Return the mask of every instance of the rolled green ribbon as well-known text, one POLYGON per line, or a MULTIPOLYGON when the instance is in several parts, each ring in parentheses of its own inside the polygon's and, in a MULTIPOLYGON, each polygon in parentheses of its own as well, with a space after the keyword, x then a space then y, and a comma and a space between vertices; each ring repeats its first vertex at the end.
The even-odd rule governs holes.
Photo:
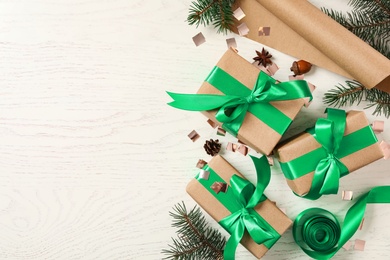
POLYGON ((263 192, 268 185, 270 180, 270 167, 265 156, 258 158, 250 156, 256 168, 257 180, 256 188, 251 182, 236 175, 233 175, 230 180, 230 188, 225 192, 215 193, 211 188, 211 184, 215 182, 223 182, 223 179, 207 165, 202 169, 209 171, 210 175, 207 181, 198 175, 196 178, 209 192, 229 210, 232 214, 219 221, 219 224, 227 230, 231 235, 226 244, 224 251, 224 260, 235 259, 235 252, 237 247, 244 235, 246 230, 257 244, 263 244, 268 248, 272 247, 275 242, 280 238, 280 234, 254 210, 255 206, 267 199, 263 192))
POLYGON ((346 124, 346 112, 343 110, 329 108, 326 111, 329 117, 318 119, 314 129, 308 130, 321 146, 321 147, 299 157, 291 161, 284 163, 280 163, 283 172, 287 179, 294 180, 314 170, 314 174, 310 190, 306 195, 300 196, 308 199, 315 200, 325 194, 337 194, 339 187, 339 181, 340 177, 347 175, 349 172, 348 168, 340 161, 341 158, 358 151, 377 142, 377 139, 369 125, 346 136, 344 135, 346 124))
POLYGON ((300 80, 279 83, 277 84, 275 79, 260 71, 256 82, 252 90, 248 89, 247 87, 223 70, 216 66, 205 80, 225 95, 207 94, 183 94, 167 92, 174 101, 167 103, 171 106, 180 109, 194 111, 203 111, 219 109, 216 115, 216 119, 223 124, 222 127, 236 137, 245 117, 246 112, 250 112, 281 135, 285 132, 292 120, 269 103, 271 101, 284 101, 308 97, 312 99, 310 90, 306 81, 300 80))
POLYGON ((337 218, 330 212, 320 208, 310 208, 300 213, 295 220, 293 226, 293 236, 295 241, 307 255, 315 259, 323 260, 332 258, 342 246, 352 237, 359 227, 365 212, 367 203, 390 203, 390 186, 379 186, 372 189, 368 192, 360 197, 357 201, 347 212, 343 222, 343 227, 341 228, 337 218))

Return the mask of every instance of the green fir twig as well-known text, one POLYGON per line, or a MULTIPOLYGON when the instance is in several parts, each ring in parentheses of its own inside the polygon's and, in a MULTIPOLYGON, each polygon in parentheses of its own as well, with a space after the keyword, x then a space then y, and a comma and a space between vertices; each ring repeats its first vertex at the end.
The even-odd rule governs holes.
POLYGON ((218 29, 216 33, 226 33, 230 30, 234 23, 233 16, 233 12, 231 7, 235 0, 196 0, 198 1, 193 1, 190 7, 189 12, 187 19, 188 24, 197 26, 202 25, 207 26, 211 24, 218 29))
MULTIPOLYGON (((349 5, 353 7, 352 11, 345 14, 337 11, 322 8, 323 12, 335 20, 371 46, 390 60, 390 0, 350 0, 349 5)), ((362 100, 367 101, 368 105, 364 108, 369 108, 374 107, 373 115, 379 115, 383 114, 386 118, 390 117, 390 94, 377 89, 367 89, 360 83, 356 81, 346 81, 344 85, 340 84, 326 93, 323 99, 324 103, 328 105, 341 106, 351 105, 355 103, 359 105, 362 100)), ((361 55, 365 55, 363 52, 361 55)))
POLYGON ((365 88, 360 82, 354 81, 346 81, 346 86, 340 84, 334 89, 329 90, 324 96, 323 101, 326 105, 332 105, 330 106, 340 107, 352 105, 356 103, 358 105, 363 101, 369 102, 364 109, 374 107, 373 115, 379 115, 383 114, 386 118, 390 117, 390 95, 387 93, 380 90, 374 88, 370 89, 365 88))
POLYGON ((169 213, 173 220, 172 226, 178 229, 177 230, 178 238, 172 238, 173 244, 169 245, 169 249, 165 249, 161 252, 167 256, 163 259, 192 260, 204 259, 223 260, 223 251, 226 241, 222 234, 217 230, 209 227, 207 222, 204 216, 198 207, 196 206, 192 209, 188 213, 184 202, 174 205, 173 212, 169 213))

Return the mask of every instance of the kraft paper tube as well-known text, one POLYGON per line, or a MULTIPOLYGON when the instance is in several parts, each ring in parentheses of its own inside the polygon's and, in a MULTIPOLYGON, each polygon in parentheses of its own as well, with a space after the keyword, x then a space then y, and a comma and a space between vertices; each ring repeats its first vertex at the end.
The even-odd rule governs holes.
POLYGON ((316 7, 305 0, 237 0, 233 8, 241 7, 246 15, 242 20, 236 22, 237 25, 243 22, 249 27, 250 31, 247 37, 285 53, 293 56, 299 59, 303 59, 331 71, 349 78, 355 79, 368 88, 374 87, 390 93, 390 60, 385 57, 335 21, 323 13, 316 7), (270 36, 258 36, 258 29, 262 26, 267 26, 271 27, 270 36))

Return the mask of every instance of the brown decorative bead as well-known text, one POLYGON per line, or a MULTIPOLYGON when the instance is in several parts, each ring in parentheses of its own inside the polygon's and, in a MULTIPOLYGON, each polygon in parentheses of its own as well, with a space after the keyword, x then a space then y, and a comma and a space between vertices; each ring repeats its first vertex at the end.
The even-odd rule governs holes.
POLYGON ((300 60, 298 61, 294 61, 290 70, 294 72, 295 75, 301 75, 306 73, 310 71, 312 66, 312 64, 304 60, 300 60))

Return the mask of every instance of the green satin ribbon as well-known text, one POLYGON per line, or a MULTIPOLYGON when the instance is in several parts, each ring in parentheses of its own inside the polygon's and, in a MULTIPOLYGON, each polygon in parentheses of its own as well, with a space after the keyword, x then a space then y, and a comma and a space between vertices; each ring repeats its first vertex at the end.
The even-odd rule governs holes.
POLYGON ((348 168, 339 160, 342 158, 356 152, 377 142, 376 137, 371 128, 367 126, 344 137, 346 122, 346 114, 344 110, 327 108, 328 118, 321 118, 317 120, 314 130, 308 130, 322 147, 318 148, 291 161, 284 163, 280 163, 283 172, 287 179, 293 180, 305 175, 313 171, 314 173, 310 191, 301 197, 313 200, 317 199, 325 194, 337 194, 339 186, 339 179, 349 173, 348 168))
POLYGON ((379 186, 372 189, 367 193, 361 196, 353 206, 348 210, 344 219, 342 228, 334 215, 328 211, 318 208, 310 208, 300 213, 295 220, 293 226, 293 238, 306 254, 315 259, 323 260, 332 258, 342 246, 352 237, 359 227, 365 212, 367 203, 390 203, 390 186, 379 186))
POLYGON ((203 169, 210 172, 208 180, 202 179, 199 174, 196 178, 211 194, 229 210, 232 214, 219 221, 219 224, 227 230, 231 235, 226 244, 224 251, 224 260, 235 259, 235 253, 237 246, 243 237, 246 230, 257 244, 264 244, 267 248, 271 248, 276 241, 280 238, 280 234, 255 211, 253 207, 267 199, 263 193, 270 180, 270 168, 266 157, 257 158, 250 156, 255 166, 257 175, 257 183, 256 188, 251 182, 236 175, 233 175, 230 180, 230 186, 226 192, 219 192, 218 194, 211 189, 211 185, 215 182, 224 182, 220 176, 207 165, 203 169))
POLYGON ((306 81, 300 80, 279 83, 277 84, 275 79, 260 71, 256 82, 252 90, 248 89, 245 85, 240 82, 223 70, 216 66, 205 80, 225 95, 207 94, 183 94, 167 92, 174 100, 168 104, 176 108, 193 111, 203 111, 219 109, 216 115, 216 119, 221 122, 224 129, 236 137, 248 111, 262 121, 281 135, 284 133, 292 121, 291 119, 273 106, 268 102, 275 101, 284 101, 308 97, 312 99, 310 90, 306 81))

